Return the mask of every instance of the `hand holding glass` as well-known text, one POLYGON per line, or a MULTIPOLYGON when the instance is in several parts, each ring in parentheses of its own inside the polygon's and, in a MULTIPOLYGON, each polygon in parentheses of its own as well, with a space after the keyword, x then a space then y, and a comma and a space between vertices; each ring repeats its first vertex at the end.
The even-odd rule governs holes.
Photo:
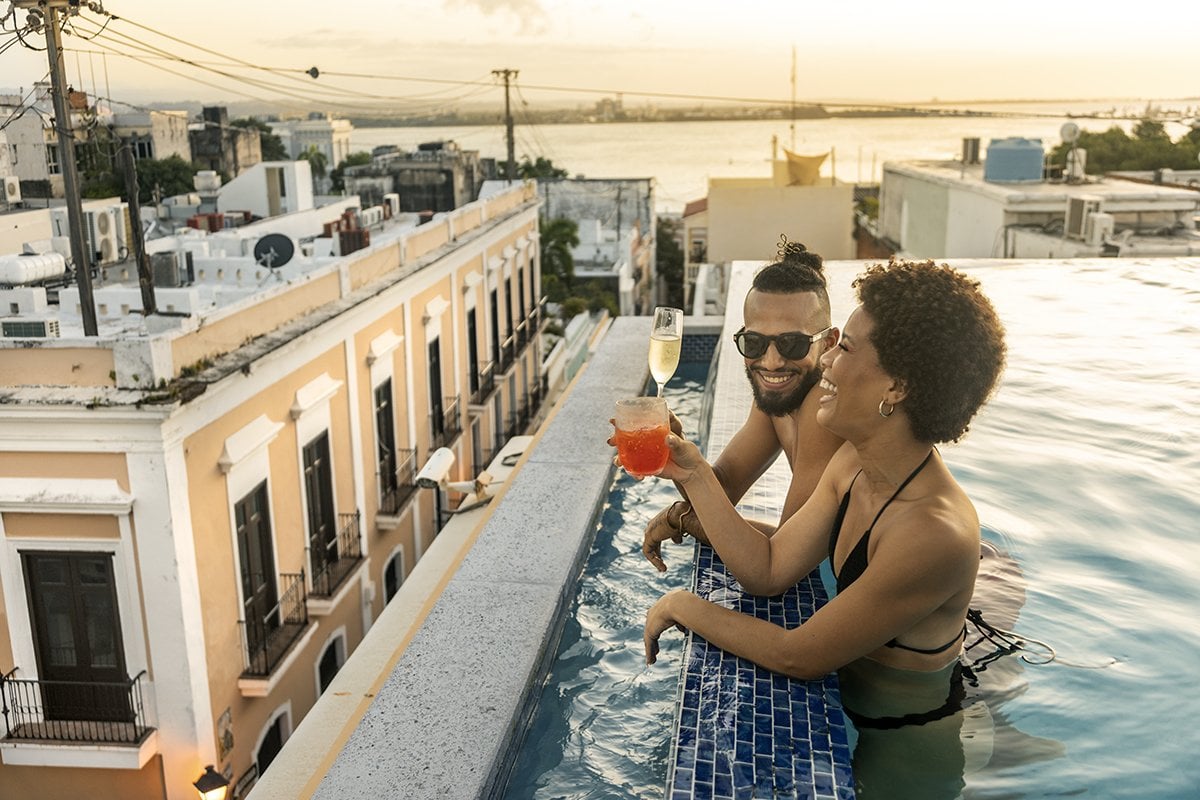
POLYGON ((664 386, 676 370, 679 362, 682 336, 683 314, 681 309, 666 307, 655 307, 648 357, 650 372, 657 384, 657 396, 662 397, 664 386))
POLYGON ((639 478, 654 475, 661 471, 669 459, 666 437, 669 432, 669 420, 665 399, 653 397, 641 397, 629 399, 618 400, 616 404, 614 441, 616 445, 620 463, 629 474, 639 478))

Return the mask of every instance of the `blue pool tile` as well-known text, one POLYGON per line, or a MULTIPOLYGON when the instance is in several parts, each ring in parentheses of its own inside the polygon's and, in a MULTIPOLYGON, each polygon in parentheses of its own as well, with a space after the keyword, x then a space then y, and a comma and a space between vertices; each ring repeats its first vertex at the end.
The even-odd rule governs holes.
POLYGON ((677 769, 674 776, 674 782, 673 789, 677 791, 683 789, 690 789, 694 783, 692 770, 688 769, 677 769))

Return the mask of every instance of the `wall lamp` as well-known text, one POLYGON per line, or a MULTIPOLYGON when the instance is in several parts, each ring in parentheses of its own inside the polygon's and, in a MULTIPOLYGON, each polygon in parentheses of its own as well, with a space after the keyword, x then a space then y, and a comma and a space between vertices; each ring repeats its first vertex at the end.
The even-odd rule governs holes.
POLYGON ((213 765, 206 765, 205 771, 193 784, 198 793, 201 800, 225 800, 230 782, 222 775, 214 770, 213 765))

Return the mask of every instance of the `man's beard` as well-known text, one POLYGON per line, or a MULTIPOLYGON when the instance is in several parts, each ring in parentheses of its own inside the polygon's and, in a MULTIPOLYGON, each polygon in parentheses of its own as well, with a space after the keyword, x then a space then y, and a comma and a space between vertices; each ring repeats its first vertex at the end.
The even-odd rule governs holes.
POLYGON ((765 413, 771 416, 782 417, 798 409, 810 391, 820 380, 820 370, 814 367, 802 373, 798 373, 800 380, 793 389, 785 393, 775 392, 764 392, 754 377, 755 370, 747 365, 746 373, 751 386, 756 406, 765 413))

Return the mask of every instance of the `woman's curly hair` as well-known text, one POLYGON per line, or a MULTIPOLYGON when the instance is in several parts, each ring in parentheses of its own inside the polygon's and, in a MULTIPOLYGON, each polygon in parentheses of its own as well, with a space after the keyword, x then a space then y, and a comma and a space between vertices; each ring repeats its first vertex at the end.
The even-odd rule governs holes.
POLYGON ((870 340, 877 352, 881 369, 904 383, 907 393, 902 405, 917 440, 933 443, 959 440, 967 431, 972 418, 995 389, 1006 358, 1005 330, 989 299, 981 292, 979 282, 950 267, 929 261, 918 263, 891 259, 887 265, 874 264, 852 282, 862 307, 875 323, 870 340))

